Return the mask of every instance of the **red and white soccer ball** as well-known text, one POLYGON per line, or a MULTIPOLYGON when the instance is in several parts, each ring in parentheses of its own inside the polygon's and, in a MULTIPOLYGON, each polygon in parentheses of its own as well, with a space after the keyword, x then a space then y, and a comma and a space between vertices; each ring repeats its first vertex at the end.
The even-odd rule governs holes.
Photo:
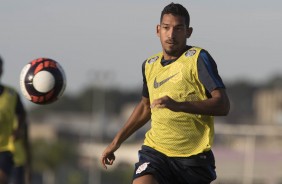
POLYGON ((34 103, 39 104, 49 104, 55 101, 60 97, 61 97, 65 89, 66 85, 66 77, 63 69, 58 62, 48 58, 39 58, 32 61, 25 66, 22 70, 20 76, 20 86, 22 94, 29 100, 34 103))

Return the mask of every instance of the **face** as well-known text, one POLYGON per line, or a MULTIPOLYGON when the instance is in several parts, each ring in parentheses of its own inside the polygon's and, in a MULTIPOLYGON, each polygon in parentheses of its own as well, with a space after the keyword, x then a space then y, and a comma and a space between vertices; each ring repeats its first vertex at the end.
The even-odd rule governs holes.
POLYGON ((157 34, 160 38, 161 43, 163 50, 164 55, 164 59, 173 59, 179 57, 183 52, 186 46, 186 42, 187 38, 189 38, 192 32, 192 28, 187 27, 185 23, 185 18, 180 16, 175 16, 171 14, 164 14, 162 20, 161 24, 157 26, 157 34))

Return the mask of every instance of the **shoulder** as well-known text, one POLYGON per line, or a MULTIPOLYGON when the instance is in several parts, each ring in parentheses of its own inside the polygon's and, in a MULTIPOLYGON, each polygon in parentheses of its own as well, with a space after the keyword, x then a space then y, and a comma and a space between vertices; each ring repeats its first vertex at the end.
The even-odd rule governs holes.
POLYGON ((200 53, 201 53, 203 49, 201 47, 193 46, 187 46, 187 49, 184 53, 185 56, 188 57, 193 57, 191 56, 196 57, 194 56, 198 57, 200 53))
POLYGON ((214 68, 214 67, 216 68, 217 66, 215 61, 208 51, 204 49, 202 49, 199 54, 198 60, 198 64, 200 64, 201 66, 201 64, 214 68))
POLYGON ((160 52, 158 53, 153 55, 147 58, 144 63, 146 63, 151 64, 155 62, 160 58, 162 57, 162 52, 160 52))
POLYGON ((3 87, 3 91, 6 91, 9 95, 16 96, 18 95, 17 91, 12 87, 7 85, 2 85, 3 87))
POLYGON ((200 57, 211 57, 210 53, 205 49, 201 49, 200 52, 200 57))

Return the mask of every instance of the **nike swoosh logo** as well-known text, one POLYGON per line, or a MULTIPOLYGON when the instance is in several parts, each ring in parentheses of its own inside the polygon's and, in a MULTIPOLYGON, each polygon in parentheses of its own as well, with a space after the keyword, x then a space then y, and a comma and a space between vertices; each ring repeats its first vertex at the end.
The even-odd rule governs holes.
POLYGON ((154 84, 154 88, 157 89, 158 88, 168 81, 179 73, 179 72, 175 74, 159 82, 158 83, 155 77, 154 84))

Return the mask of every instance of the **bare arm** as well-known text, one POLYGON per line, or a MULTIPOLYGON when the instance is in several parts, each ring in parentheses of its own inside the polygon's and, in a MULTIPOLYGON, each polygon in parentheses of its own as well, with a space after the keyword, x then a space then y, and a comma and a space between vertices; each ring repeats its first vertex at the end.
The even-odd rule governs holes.
POLYGON ((211 95, 212 97, 208 99, 201 101, 195 101, 177 102, 167 96, 154 100, 154 101, 151 106, 153 108, 167 108, 173 111, 178 112, 185 112, 195 114, 199 114, 217 116, 223 116, 228 114, 230 107, 229 99, 224 89, 217 89, 213 91, 212 90, 211 95))
POLYGON ((122 128, 116 135, 111 144, 107 147, 103 153, 101 158, 101 162, 105 169, 106 167, 107 169, 106 165, 112 165, 115 159, 114 153, 127 138, 144 125, 150 120, 151 116, 150 103, 148 98, 142 97, 142 99, 139 103, 135 108, 133 112, 125 124, 122 128))
POLYGON ((25 129, 27 124, 26 117, 26 112, 22 103, 18 95, 17 96, 17 102, 15 111, 15 115, 17 116, 18 123, 17 121, 17 127, 13 132, 13 137, 15 140, 19 139, 23 139, 25 134, 25 129))

